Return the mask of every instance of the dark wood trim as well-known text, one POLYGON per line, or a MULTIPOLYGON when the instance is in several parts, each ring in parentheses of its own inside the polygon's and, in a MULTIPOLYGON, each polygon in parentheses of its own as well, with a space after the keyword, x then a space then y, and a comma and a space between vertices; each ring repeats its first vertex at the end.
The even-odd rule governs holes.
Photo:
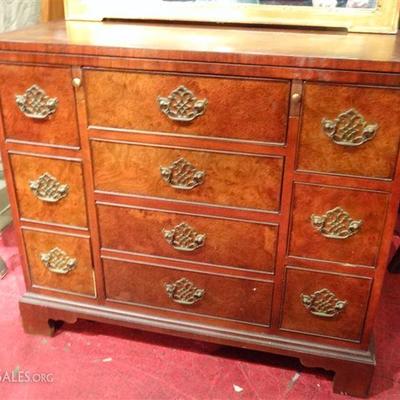
MULTIPOLYGON (((81 139, 82 153, 86 161, 83 165, 83 171, 86 190, 88 223, 91 234, 91 249, 94 266, 97 298, 99 304, 103 304, 106 297, 101 258, 100 257, 100 248, 101 246, 99 234, 98 218, 95 204, 94 191, 94 183, 90 144, 86 129, 87 124, 86 103, 82 86, 75 89, 75 96, 77 111, 78 123, 81 139)), ((81 68, 75 67, 71 69, 71 80, 76 77, 82 79, 82 72, 81 68)))
POLYGON ((314 356, 322 359, 326 358, 332 359, 332 363, 336 359, 344 361, 369 365, 375 365, 375 358, 371 350, 357 350, 339 347, 322 345, 315 342, 306 342, 293 339, 284 338, 269 334, 257 334, 241 331, 229 331, 216 327, 201 325, 165 318, 156 317, 149 315, 129 312, 119 309, 85 303, 68 301, 31 293, 27 293, 21 298, 20 303, 29 306, 34 310, 39 311, 45 306, 49 311, 48 316, 51 318, 53 310, 55 317, 57 312, 63 312, 60 319, 66 321, 80 318, 138 328, 150 331, 165 333, 173 332, 179 336, 199 339, 222 344, 249 348, 284 355, 296 357, 306 356, 314 356))

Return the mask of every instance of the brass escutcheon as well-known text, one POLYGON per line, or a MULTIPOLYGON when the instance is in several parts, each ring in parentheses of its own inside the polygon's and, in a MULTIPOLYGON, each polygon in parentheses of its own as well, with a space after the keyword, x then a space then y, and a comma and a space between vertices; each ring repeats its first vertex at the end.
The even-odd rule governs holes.
POLYGON ((310 313, 316 316, 326 318, 333 318, 342 312, 347 304, 347 301, 338 300, 334 293, 329 290, 325 288, 308 295, 301 294, 301 299, 304 306, 310 313))
POLYGON ((185 278, 182 278, 172 283, 169 283, 165 285, 166 292, 171 299, 175 302, 179 304, 186 305, 190 305, 194 304, 203 298, 205 294, 205 290, 197 288, 191 281, 185 278))
POLYGON ((58 99, 47 96, 43 89, 42 89, 36 84, 27 89, 23 95, 16 95, 16 103, 20 110, 26 117, 34 119, 46 119, 56 112, 58 104, 58 99))
POLYGON ((207 99, 198 100, 191 91, 182 85, 176 89, 167 97, 158 97, 158 102, 160 110, 171 120, 182 122, 189 122, 204 114, 208 103, 207 99))

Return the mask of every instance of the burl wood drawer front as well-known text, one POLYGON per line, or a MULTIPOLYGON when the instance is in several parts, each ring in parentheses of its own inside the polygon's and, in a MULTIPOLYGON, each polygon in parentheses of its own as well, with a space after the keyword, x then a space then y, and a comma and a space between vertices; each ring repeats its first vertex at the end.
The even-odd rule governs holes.
POLYGON ((293 256, 368 266, 375 266, 377 257, 380 247, 383 230, 385 222, 388 202, 388 194, 384 193, 326 186, 320 186, 297 183, 295 187, 292 208, 292 221, 289 254, 293 256))
POLYGON ((367 309, 372 280, 368 278, 315 271, 310 271, 289 266, 286 271, 285 297, 284 299, 281 329, 314 335, 342 339, 356 342, 360 341, 367 309))
POLYGON ((184 312, 204 315, 262 325, 269 325, 273 286, 272 282, 267 282, 192 272, 168 268, 137 264, 105 259, 103 263, 107 298, 113 300, 184 312))
POLYGON ((62 292, 79 294, 94 297, 95 293, 94 272, 92 266, 92 261, 90 247, 90 242, 88 238, 71 236, 61 234, 24 230, 23 234, 31 277, 33 286, 49 289, 62 292))
POLYGON ((185 201, 208 203, 219 205, 275 211, 279 210, 283 162, 283 158, 279 157, 225 154, 214 152, 183 150, 116 143, 101 141, 92 141, 92 147, 95 183, 96 189, 102 191, 138 195, 152 196, 185 201))
POLYGON ((0 65, 0 96, 1 100, 5 133, 6 137, 18 140, 72 147, 79 147, 79 138, 75 108, 74 92, 71 82, 71 68, 59 68, 35 66, 0 65))
POLYGON ((87 227, 87 222, 82 167, 80 162, 15 154, 11 154, 10 158, 15 185, 20 215, 22 219, 39 221, 79 227, 87 227))
POLYGON ((231 267, 269 272, 273 272, 278 230, 277 226, 258 223, 249 223, 220 219, 178 214, 167 212, 142 210, 133 208, 99 205, 98 210, 100 225, 102 246, 106 248, 192 261, 231 267), (121 232, 129 232, 129 235, 121 235, 121 232))
POLYGON ((158 132, 168 132, 187 135, 196 135, 239 140, 280 143, 285 143, 290 87, 289 81, 202 77, 197 76, 151 74, 125 72, 86 70, 84 74, 84 82, 86 93, 89 125, 94 126, 129 129, 158 132))
POLYGON ((400 90, 385 88, 361 87, 312 83, 306 83, 305 89, 302 126, 301 130, 298 157, 298 168, 302 170, 338 174, 391 179, 393 176, 398 152, 400 133, 399 129, 400 121, 400 90))

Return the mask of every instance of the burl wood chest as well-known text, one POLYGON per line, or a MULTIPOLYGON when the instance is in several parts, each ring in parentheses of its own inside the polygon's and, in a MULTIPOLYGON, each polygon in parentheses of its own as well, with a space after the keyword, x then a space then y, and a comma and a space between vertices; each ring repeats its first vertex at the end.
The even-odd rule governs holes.
POLYGON ((400 179, 398 156, 400 133, 400 45, 398 36, 284 31, 253 28, 173 26, 152 24, 57 22, 3 35, 0 41, 1 148, 20 246, 27 289, 19 304, 26 332, 50 335, 56 321, 73 322, 80 318, 112 323, 297 357, 305 364, 335 371, 334 391, 366 397, 375 364, 372 335, 399 201, 400 179))

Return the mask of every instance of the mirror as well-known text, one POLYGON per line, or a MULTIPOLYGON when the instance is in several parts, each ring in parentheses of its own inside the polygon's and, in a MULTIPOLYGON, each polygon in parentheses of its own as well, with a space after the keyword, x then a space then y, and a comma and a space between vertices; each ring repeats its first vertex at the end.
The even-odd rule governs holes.
POLYGON ((114 0, 65 0, 66 20, 84 20, 99 21, 105 19, 124 19, 139 20, 220 23, 293 26, 346 29, 352 32, 396 33, 398 28, 400 0, 144 0, 140 1, 114 0))
POLYGON ((230 4, 234 3, 267 5, 288 6, 300 6, 317 7, 340 8, 362 8, 375 9, 377 5, 377 0, 162 0, 163 2, 178 3, 209 3, 230 4))

